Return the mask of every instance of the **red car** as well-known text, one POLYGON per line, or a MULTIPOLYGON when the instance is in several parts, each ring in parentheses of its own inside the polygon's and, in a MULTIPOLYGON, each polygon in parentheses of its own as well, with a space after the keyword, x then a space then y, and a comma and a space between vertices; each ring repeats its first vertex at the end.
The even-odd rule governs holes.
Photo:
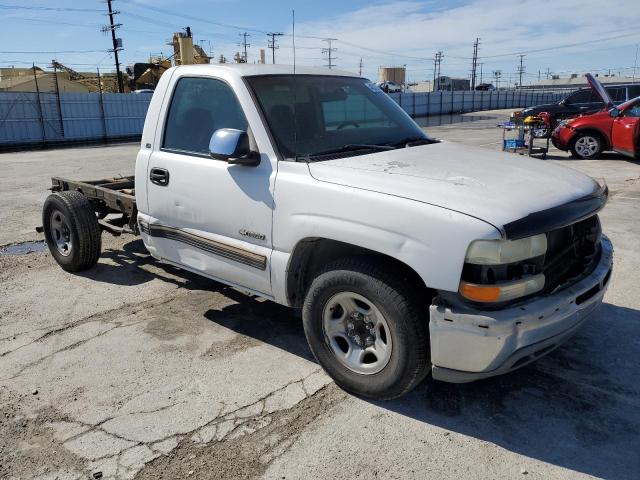
POLYGON ((560 150, 571 151, 574 156, 583 159, 596 159, 602 151, 611 150, 633 158, 640 156, 640 96, 615 107, 611 98, 601 84, 592 75, 586 74, 587 79, 591 87, 602 99, 605 104, 604 110, 591 114, 581 116, 561 122, 553 132, 551 140, 554 146, 560 150))

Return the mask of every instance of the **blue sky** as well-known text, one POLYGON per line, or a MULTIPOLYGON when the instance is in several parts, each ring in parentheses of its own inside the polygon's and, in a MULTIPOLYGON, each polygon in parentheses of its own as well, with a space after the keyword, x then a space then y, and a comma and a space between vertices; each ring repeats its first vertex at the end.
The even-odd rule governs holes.
MULTIPOLYGON (((574 72, 595 71, 632 74, 640 37, 640 0, 549 0, 385 1, 308 1, 154 0, 114 0, 114 8, 122 12, 116 20, 123 25, 117 34, 123 38, 125 50, 120 55, 124 64, 147 60, 148 54, 169 53, 171 48, 166 44, 173 33, 190 24, 196 41, 203 40, 205 49, 211 46, 216 57, 221 53, 230 59, 238 49, 239 33, 246 29, 250 34, 249 62, 258 60, 260 48, 266 48, 268 30, 285 32, 276 55, 278 63, 292 63, 291 10, 296 11, 297 59, 299 64, 323 66, 326 62, 320 49, 326 46, 321 37, 333 37, 338 68, 356 71, 361 57, 364 75, 375 79, 379 65, 407 65, 409 80, 421 80, 433 77, 433 52, 443 50, 442 74, 466 77, 469 73, 474 39, 480 37, 480 56, 486 81, 494 70, 502 70, 502 81, 515 80, 519 53, 525 53, 525 83, 534 82, 547 71, 563 74, 574 72)), ((0 65, 24 66, 32 61, 44 65, 54 58, 79 70, 112 69, 113 59, 109 53, 110 37, 99 30, 105 22, 106 5, 98 0, 37 0, 0 0, 0 13, 2 17, 0 65), (57 10, 63 8, 88 9, 82 12, 57 10)))

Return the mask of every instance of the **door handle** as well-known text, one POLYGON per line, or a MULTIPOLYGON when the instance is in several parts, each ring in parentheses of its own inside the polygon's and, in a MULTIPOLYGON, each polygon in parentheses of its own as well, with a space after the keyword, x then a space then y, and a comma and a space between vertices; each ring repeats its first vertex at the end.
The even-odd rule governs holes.
POLYGON ((150 181, 155 184, 161 186, 167 186, 169 182, 169 174, 168 170, 161 168, 153 167, 150 171, 150 181))

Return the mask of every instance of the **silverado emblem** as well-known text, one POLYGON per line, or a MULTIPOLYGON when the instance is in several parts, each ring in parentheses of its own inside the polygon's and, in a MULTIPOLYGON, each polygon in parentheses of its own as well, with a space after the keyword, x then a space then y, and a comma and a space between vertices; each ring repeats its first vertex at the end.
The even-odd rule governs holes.
POLYGON ((266 236, 263 234, 251 231, 244 229, 240 229, 239 231, 240 235, 249 237, 254 238, 260 240, 265 240, 266 236))

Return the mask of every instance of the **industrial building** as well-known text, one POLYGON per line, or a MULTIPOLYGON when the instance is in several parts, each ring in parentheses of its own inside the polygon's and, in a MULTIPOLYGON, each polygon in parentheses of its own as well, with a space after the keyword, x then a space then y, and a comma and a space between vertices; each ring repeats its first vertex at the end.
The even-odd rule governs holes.
POLYGON ((455 91, 470 90, 470 80, 466 78, 457 78, 445 76, 440 76, 436 78, 436 86, 435 90, 440 91, 455 91))
POLYGON ((433 91, 433 82, 429 80, 416 82, 407 84, 408 91, 416 93, 420 93, 431 92, 433 91))
POLYGON ((378 82, 392 82, 398 85, 404 85, 406 81, 406 67, 402 66, 403 67, 380 67, 378 71, 378 82))
MULTIPOLYGON (((561 77, 558 75, 551 75, 551 78, 542 79, 531 85, 529 88, 579 88, 588 86, 585 74, 579 74, 575 73, 570 75, 567 77, 561 77)), ((603 84, 615 84, 640 83, 640 75, 633 77, 616 75, 614 74, 607 74, 603 75, 597 73, 593 75, 597 77, 599 82, 603 84)))

